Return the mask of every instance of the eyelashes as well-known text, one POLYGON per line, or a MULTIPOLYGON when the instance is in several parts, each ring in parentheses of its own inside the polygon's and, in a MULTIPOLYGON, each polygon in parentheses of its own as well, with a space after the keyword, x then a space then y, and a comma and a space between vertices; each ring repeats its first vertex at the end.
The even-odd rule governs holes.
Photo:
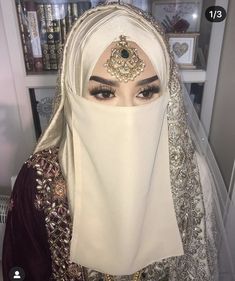
POLYGON ((101 100, 105 100, 110 99, 114 97, 115 97, 115 93, 116 89, 115 91, 112 87, 108 86, 101 85, 94 87, 89 91, 89 94, 95 97, 96 99, 101 100))
MULTIPOLYGON (((114 98, 116 90, 109 86, 103 85, 93 87, 90 91, 89 89, 89 94, 94 97, 98 100, 110 100, 114 98)), ((152 98, 155 94, 159 94, 160 90, 160 87, 157 85, 151 85, 153 86, 148 85, 138 90, 138 92, 136 96, 136 98, 144 100, 148 100, 152 98)))
POLYGON ((147 100, 152 98, 155 94, 159 94, 160 90, 160 87, 158 85, 154 86, 149 86, 149 85, 141 89, 138 93, 136 97, 143 99, 147 99, 147 100))

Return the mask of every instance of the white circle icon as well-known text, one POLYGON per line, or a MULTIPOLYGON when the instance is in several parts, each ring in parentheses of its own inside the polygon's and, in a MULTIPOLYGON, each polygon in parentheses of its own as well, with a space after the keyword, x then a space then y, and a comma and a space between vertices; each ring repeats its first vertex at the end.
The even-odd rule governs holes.
POLYGON ((11 269, 9 273, 9 277, 11 281, 17 280, 21 280, 23 281, 25 278, 25 273, 23 269, 24 268, 18 267, 15 267, 11 268, 11 269))

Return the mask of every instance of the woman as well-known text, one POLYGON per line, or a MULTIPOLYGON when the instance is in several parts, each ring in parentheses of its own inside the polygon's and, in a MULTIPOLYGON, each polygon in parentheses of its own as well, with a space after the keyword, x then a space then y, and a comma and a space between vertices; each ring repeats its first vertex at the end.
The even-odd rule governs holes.
POLYGON ((35 152, 22 168, 15 185, 8 217, 4 243, 3 264, 4 280, 8 280, 8 273, 11 267, 18 266, 24 269, 27 280, 204 280, 219 280, 218 249, 217 244, 219 229, 216 224, 215 206, 212 194, 213 190, 208 180, 209 172, 202 156, 195 152, 187 126, 186 118, 182 102, 182 92, 175 64, 162 31, 152 19, 138 10, 126 5, 110 4, 87 11, 74 26, 69 35, 65 44, 54 114, 48 127, 37 145, 35 152))

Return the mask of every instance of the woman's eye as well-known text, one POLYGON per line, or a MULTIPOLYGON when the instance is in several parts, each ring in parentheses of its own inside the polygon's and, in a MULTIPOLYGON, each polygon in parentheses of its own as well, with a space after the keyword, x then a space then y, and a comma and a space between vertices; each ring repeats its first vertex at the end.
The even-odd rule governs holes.
POLYGON ((144 91, 146 92, 142 92, 137 95, 138 98, 142 98, 147 99, 153 98, 151 97, 155 94, 154 93, 149 91, 144 91))
POLYGON ((158 87, 150 87, 141 91, 137 96, 137 98, 146 99, 151 99, 155 94, 159 94, 160 90, 161 89, 157 86, 158 87))
POLYGON ((94 89, 90 91, 90 95, 95 97, 96 99, 101 100, 109 100, 113 98, 114 96, 115 98, 114 92, 110 90, 106 89, 94 89))
POLYGON ((94 95, 97 99, 109 99, 114 97, 114 94, 110 92, 99 92, 101 93, 96 93, 98 94, 94 95))

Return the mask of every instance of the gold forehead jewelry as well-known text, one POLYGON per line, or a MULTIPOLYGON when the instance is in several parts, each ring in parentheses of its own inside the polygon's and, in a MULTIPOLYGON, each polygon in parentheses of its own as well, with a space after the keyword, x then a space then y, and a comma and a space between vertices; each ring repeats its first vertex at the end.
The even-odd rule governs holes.
POLYGON ((126 36, 121 35, 120 37, 120 41, 116 42, 116 47, 112 49, 110 58, 108 59, 104 65, 107 69, 108 72, 113 76, 114 76, 120 81, 128 82, 130 80, 134 80, 136 76, 138 76, 144 70, 145 64, 139 57, 137 52, 137 48, 131 48, 126 40, 126 36))

